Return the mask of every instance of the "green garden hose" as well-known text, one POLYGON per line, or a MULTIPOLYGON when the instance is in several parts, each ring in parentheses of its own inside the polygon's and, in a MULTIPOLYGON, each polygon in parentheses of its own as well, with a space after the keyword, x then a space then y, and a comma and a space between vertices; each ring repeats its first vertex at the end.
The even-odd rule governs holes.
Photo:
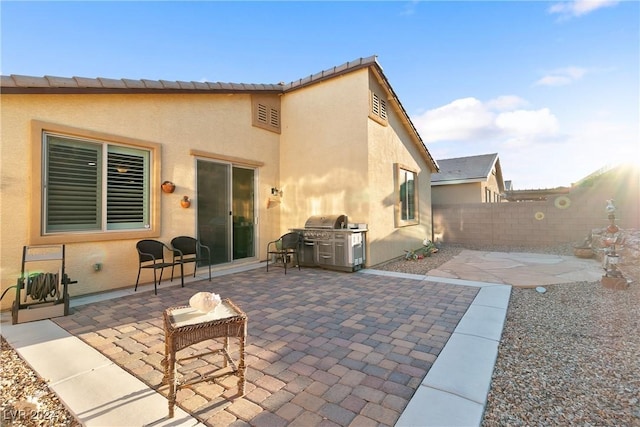
POLYGON ((28 276, 27 281, 27 287, 25 297, 25 302, 28 294, 34 301, 46 301, 47 297, 56 297, 58 294, 58 273, 35 273, 28 276))

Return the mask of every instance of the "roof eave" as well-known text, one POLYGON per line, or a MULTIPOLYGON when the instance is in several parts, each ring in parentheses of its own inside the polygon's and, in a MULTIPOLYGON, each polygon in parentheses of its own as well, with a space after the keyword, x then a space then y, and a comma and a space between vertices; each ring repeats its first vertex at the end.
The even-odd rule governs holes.
POLYGON ((477 183, 481 183, 486 181, 486 179, 481 177, 479 178, 472 178, 462 179, 450 180, 436 181, 432 181, 431 184, 432 186, 453 185, 460 184, 477 183))
POLYGON ((26 88, 2 87, 0 91, 3 95, 8 94, 47 94, 54 95, 77 94, 244 94, 252 94, 256 93, 265 94, 279 94, 283 91, 273 90, 233 90, 225 89, 199 90, 177 89, 127 89, 105 88, 26 88))
POLYGON ((384 73, 381 66, 376 60, 371 66, 374 73, 378 79, 384 86, 388 92, 388 97, 392 102, 409 132, 416 146, 422 154, 423 158, 429 166, 431 170, 431 173, 436 173, 440 170, 436 161, 432 156, 403 106, 384 73))
POLYGON ((0 91, 4 94, 199 94, 208 93, 225 94, 246 93, 279 94, 283 92, 283 86, 278 84, 255 84, 208 82, 193 82, 158 80, 146 80, 73 77, 69 78, 52 76, 36 77, 17 75, 2 75, 0 83, 0 91))

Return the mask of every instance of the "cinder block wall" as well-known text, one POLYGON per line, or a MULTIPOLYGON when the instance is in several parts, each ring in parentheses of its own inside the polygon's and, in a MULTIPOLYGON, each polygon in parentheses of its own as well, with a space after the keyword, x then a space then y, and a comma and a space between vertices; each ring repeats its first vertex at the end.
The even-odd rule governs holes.
POLYGON ((527 202, 461 204, 433 205, 433 238, 448 243, 469 243, 476 244, 545 246, 549 244, 581 242, 594 229, 606 227, 609 223, 605 209, 608 199, 615 199, 617 225, 624 229, 640 229, 640 193, 637 171, 632 175, 604 177, 595 183, 573 188, 569 194, 550 197, 547 201, 527 202))

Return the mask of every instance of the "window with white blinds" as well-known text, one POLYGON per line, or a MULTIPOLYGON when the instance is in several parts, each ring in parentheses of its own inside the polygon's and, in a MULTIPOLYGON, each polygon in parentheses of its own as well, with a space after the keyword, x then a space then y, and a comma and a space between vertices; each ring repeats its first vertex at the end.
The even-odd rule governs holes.
POLYGON ((141 149, 109 144, 102 142, 76 138, 45 132, 43 138, 44 152, 43 221, 44 233, 147 229, 149 225, 150 209, 150 150, 141 149))

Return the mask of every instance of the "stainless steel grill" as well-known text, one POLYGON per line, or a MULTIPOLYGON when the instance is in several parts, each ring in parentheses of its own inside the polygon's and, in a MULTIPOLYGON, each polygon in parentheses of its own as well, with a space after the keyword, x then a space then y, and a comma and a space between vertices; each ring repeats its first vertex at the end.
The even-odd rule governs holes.
POLYGON ((309 217, 305 223, 305 227, 291 230, 301 233, 302 239, 302 246, 300 256, 300 264, 304 266, 315 266, 344 271, 356 271, 363 267, 366 259, 365 252, 365 238, 366 228, 355 228, 349 227, 347 215, 323 215, 309 217))
POLYGON ((305 223, 305 229, 343 229, 347 228, 348 224, 348 217, 345 215, 328 215, 324 216, 318 215, 309 217, 305 223))

